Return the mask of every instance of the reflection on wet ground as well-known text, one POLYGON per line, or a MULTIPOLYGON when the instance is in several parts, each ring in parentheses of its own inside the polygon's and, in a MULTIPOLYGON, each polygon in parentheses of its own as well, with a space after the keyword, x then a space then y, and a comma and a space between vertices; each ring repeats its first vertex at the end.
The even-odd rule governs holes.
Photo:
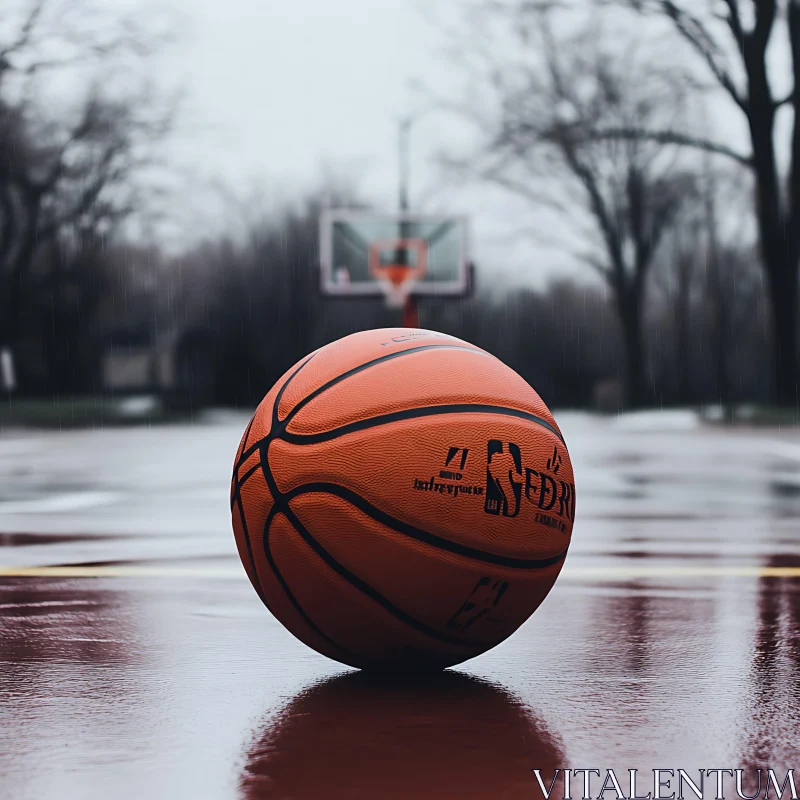
POLYGON ((92 536, 77 534, 61 534, 51 535, 40 533, 26 533, 0 532, 0 547, 37 546, 59 544, 67 545, 84 542, 88 540, 99 541, 105 541, 119 539, 119 537, 96 535, 92 536))
POLYGON ((388 681, 345 671, 298 643, 267 614, 243 576, 229 531, 226 499, 229 464, 244 423, 128 431, 7 434, 0 442, 0 573, 0 798, 93 798, 542 797, 531 770, 590 766, 605 769, 798 767, 800 719, 800 499, 800 431, 663 430, 566 415, 560 418, 573 454, 578 488, 578 518, 567 568, 546 603, 511 640, 454 672, 423 681, 388 681), (80 479, 81 500, 55 502, 30 490, 33 473, 39 485, 64 485, 70 471, 80 479))
MULTIPOLYGON (((759 581, 756 611, 757 625, 749 671, 749 678, 752 689, 747 705, 747 724, 743 725, 742 753, 749 766, 756 767, 761 763, 796 764, 800 748, 800 579, 775 578, 759 581)), ((800 567, 800 553, 793 558, 777 557, 770 559, 770 567, 800 567)))
POLYGON ((504 688, 452 670, 437 676, 403 680, 377 678, 361 673, 352 673, 323 681, 301 691, 286 705, 271 713, 248 753, 241 784, 243 798, 313 796, 379 798, 443 797, 484 798, 528 796, 532 788, 531 763, 541 768, 547 782, 566 760, 559 742, 530 708, 504 688))

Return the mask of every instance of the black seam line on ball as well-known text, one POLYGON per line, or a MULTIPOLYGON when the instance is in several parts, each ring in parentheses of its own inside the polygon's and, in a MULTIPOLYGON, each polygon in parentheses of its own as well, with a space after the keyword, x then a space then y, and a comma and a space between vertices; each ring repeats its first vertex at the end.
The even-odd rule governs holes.
POLYGON ((532 570, 544 569, 562 561, 567 556, 567 549, 555 556, 539 559, 523 559, 499 555, 453 542, 399 520, 371 504, 356 492, 334 483, 315 482, 302 485, 288 492, 283 498, 287 503, 298 496, 311 493, 320 493, 334 495, 344 500, 374 520, 396 532, 437 548, 470 558, 485 563, 517 569, 532 570))
POLYGON ((256 412, 254 412, 248 424, 241 444, 241 452, 234 465, 233 472, 233 482, 235 483, 239 470, 249 457, 245 455, 248 451, 247 448, 247 444, 251 430, 255 420, 256 412))
POLYGON ((296 519, 290 510, 284 494, 280 492, 274 477, 270 471, 267 455, 270 442, 269 438, 261 443, 260 462, 267 487, 273 499, 273 506, 269 513, 265 524, 262 544, 262 548, 272 571, 290 601, 302 618, 313 631, 341 653, 345 654, 352 663, 366 663, 364 658, 360 659, 329 637, 317 626, 292 593, 273 556, 269 543, 269 537, 270 527, 276 514, 281 512, 293 528, 298 532, 292 518, 296 519))
POLYGON ((350 377, 382 363, 416 353, 434 350, 460 350, 475 353, 483 357, 488 357, 486 353, 467 347, 456 345, 440 345, 422 345, 382 356, 355 367, 335 377, 298 402, 295 406, 287 415, 282 423, 285 427, 299 411, 322 393, 350 377))
POLYGON ((461 350, 479 355, 483 357, 488 357, 487 353, 472 348, 455 345, 424 345, 417 347, 412 347, 402 351, 385 355, 358 366, 332 379, 306 397, 300 400, 294 408, 288 412, 286 417, 281 421, 278 417, 278 408, 283 395, 289 384, 297 374, 317 353, 310 355, 289 377, 281 388, 273 405, 271 430, 267 436, 251 445, 248 449, 244 450, 239 460, 239 464, 243 463, 266 440, 280 437, 291 420, 299 410, 318 395, 347 378, 378 364, 394 359, 422 351, 439 350, 461 350))
MULTIPOLYGON (((294 371, 287 379, 279 391, 274 402, 272 410, 272 424, 269 436, 274 436, 278 426, 285 425, 286 420, 282 421, 279 418, 279 406, 285 391, 296 376, 314 357, 317 353, 311 353, 294 371)), ((291 409, 287 414, 287 420, 291 413, 291 409)))
POLYGON ((270 609, 265 597, 256 566, 251 541, 242 503, 240 495, 238 496, 236 502, 239 513, 252 570, 255 580, 255 588, 259 597, 268 609, 270 609))
MULTIPOLYGON (((239 488, 250 476, 249 471, 240 484, 239 477, 239 472, 244 462, 240 453, 233 467, 233 475, 231 478, 231 511, 233 511, 233 507, 237 497, 239 488)), ((250 430, 253 426, 256 416, 254 412, 248 423, 244 433, 241 446, 243 454, 247 445, 247 441, 250 436, 250 430)))
POLYGON ((292 433, 285 430, 277 434, 277 438, 295 445, 313 444, 328 441, 355 432, 399 421, 438 415, 473 413, 493 414, 518 418, 538 424, 555 435, 563 444, 563 438, 556 428, 542 418, 528 412, 507 407, 484 404, 446 404, 442 405, 418 407, 372 417, 343 425, 327 431, 311 434, 292 433))
MULTIPOLYGON (((271 569, 286 596, 309 628, 332 647, 352 660, 358 662, 359 660, 356 656, 330 638, 317 626, 291 591, 276 562, 271 550, 269 542, 270 529, 275 516, 279 513, 283 514, 296 531, 294 524, 286 513, 289 507, 280 507, 274 504, 265 522, 263 538, 263 549, 271 569)), ((359 659, 363 663, 365 659, 359 659)))
POLYGON ((254 412, 250 420, 246 429, 243 441, 242 448, 243 453, 247 446, 247 445, 252 426, 254 422, 256 414, 254 412))
POLYGON ((242 488, 249 478, 260 468, 261 464, 257 463, 249 469, 241 479, 237 479, 235 473, 234 476, 233 490, 231 500, 231 510, 240 497, 242 488))
MULTIPOLYGON (((311 353, 286 380, 280 389, 276 397, 270 412, 271 416, 271 428, 269 433, 264 437, 243 450, 239 458, 234 467, 234 475, 249 458, 254 453, 267 441, 272 437, 273 438, 280 424, 278 418, 278 408, 281 400, 286 389, 292 380, 297 374, 317 353, 311 353)), ((245 439, 249 436, 250 427, 255 419, 256 414, 255 412, 248 427, 245 439)))
POLYGON ((485 647, 486 643, 474 642, 468 642, 461 639, 444 634, 426 625, 395 605, 362 579, 348 570, 327 551, 307 530, 287 504, 281 511, 300 535, 325 563, 351 585, 386 610, 389 614, 410 627, 427 636, 441 642, 473 650, 485 647))

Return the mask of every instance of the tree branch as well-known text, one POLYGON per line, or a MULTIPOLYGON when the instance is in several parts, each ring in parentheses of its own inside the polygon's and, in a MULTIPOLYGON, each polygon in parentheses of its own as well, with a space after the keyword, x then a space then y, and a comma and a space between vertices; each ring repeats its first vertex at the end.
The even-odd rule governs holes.
POLYGON ((65 171, 65 160, 70 148, 98 135, 106 123, 103 117, 103 113, 108 111, 97 97, 93 96, 89 98, 83 108, 79 122, 68 132, 62 143, 55 151, 50 168, 45 171, 44 177, 33 184, 42 193, 52 190, 65 171))
POLYGON ((642 286, 654 256, 664 235, 676 217, 685 198, 685 189, 680 179, 672 179, 650 186, 650 196, 654 201, 651 211, 645 236, 636 242, 637 258, 637 271, 636 278, 642 286))
POLYGON ((29 45, 31 41, 46 4, 46 0, 35 0, 22 26, 18 35, 14 41, 6 47, 0 50, 0 66, 3 62, 7 62, 8 56, 20 51, 29 45))
MULTIPOLYGON (((688 13, 671 0, 661 0, 661 5, 664 12, 672 21, 679 33, 703 58, 720 86, 725 89, 734 101, 744 112, 748 113, 748 100, 742 96, 736 87, 730 74, 719 62, 720 48, 700 18, 688 13)), ((731 5, 729 1, 729 7, 736 8, 731 5)))
POLYGON ((649 141, 662 144, 670 144, 687 147, 725 156, 746 167, 752 167, 753 163, 752 156, 743 154, 723 144, 677 131, 667 130, 656 130, 632 127, 610 127, 593 130, 588 133, 588 140, 620 139, 649 141))
POLYGON ((592 268, 605 280, 610 283, 613 281, 613 273, 611 269, 607 264, 591 254, 592 253, 578 253, 578 258, 592 268))
POLYGON ((619 230, 614 226, 605 201, 601 192, 595 175, 580 160, 573 146, 568 137, 561 137, 558 143, 561 149, 567 164, 586 189, 589 199, 591 211, 596 218, 607 247, 613 270, 610 276, 621 288, 625 283, 625 262, 620 234, 619 230))
POLYGON ((746 35, 742 26, 740 13, 738 4, 738 0, 724 0, 729 10, 729 14, 724 19, 730 29, 733 36, 737 43, 740 53, 744 54, 745 39, 746 35))

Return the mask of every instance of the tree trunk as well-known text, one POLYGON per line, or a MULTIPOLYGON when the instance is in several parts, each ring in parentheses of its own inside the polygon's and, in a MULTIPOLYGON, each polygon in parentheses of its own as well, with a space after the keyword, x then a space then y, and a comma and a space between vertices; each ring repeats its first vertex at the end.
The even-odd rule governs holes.
POLYGON ((23 291, 24 279, 40 244, 39 235, 39 219, 41 208, 41 195, 37 190, 26 188, 23 197, 25 222, 20 233, 20 241, 11 263, 2 265, 7 273, 3 288, 6 302, 2 310, 4 318, 0 324, 0 343, 13 347, 19 334, 22 318, 23 291))
POLYGON ((630 408, 643 408, 647 403, 646 381, 644 371, 644 345, 642 325, 642 307, 641 296, 633 289, 627 288, 617 293, 617 304, 625 351, 626 377, 626 393, 627 403, 630 408))
POLYGON ((724 298, 719 295, 719 288, 714 308, 714 323, 713 346, 717 394, 717 398, 720 405, 727 409, 731 401, 729 386, 727 363, 728 359, 727 315, 724 298))
POLYGON ((678 378, 677 397, 678 402, 685 405, 689 403, 691 394, 690 321, 690 297, 692 264, 692 257, 687 253, 683 253, 679 256, 677 266, 677 279, 675 313, 676 338, 675 345, 678 378))
POLYGON ((772 348, 771 359, 773 400, 783 406, 796 406, 798 402, 797 308, 798 304, 798 254, 792 238, 794 234, 788 230, 775 203, 768 201, 757 172, 757 182, 759 190, 759 222, 760 248, 768 279, 768 297, 772 320, 772 348))
POLYGON ((707 244, 707 276, 706 291, 711 305, 712 349, 718 403, 726 410, 726 417, 730 416, 728 409, 730 398, 727 363, 729 317, 728 300, 723 279, 720 249, 718 239, 715 201, 717 189, 707 168, 709 183, 706 187, 704 201, 707 244))
POLYGON ((798 390, 797 325, 797 264, 780 264, 776 265, 768 263, 770 268, 769 277, 770 300, 773 328, 772 367, 774 394, 777 403, 784 406, 797 406, 799 401, 798 390))
POLYGON ((797 321, 798 257, 797 234, 787 222, 789 216, 783 206, 775 155, 774 134, 775 109, 767 78, 766 65, 763 58, 749 57, 746 48, 745 57, 750 86, 748 120, 753 148, 753 165, 756 181, 756 206, 761 253, 769 285, 769 298, 772 317, 772 385, 774 401, 780 405, 796 405, 798 400, 797 385, 797 321))

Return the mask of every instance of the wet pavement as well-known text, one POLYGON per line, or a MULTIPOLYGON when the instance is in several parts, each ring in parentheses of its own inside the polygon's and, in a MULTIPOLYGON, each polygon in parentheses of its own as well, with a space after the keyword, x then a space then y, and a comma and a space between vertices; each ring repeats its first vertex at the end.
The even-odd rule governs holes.
POLYGON ((218 415, 203 424, 66 433, 5 431, 0 444, 0 798, 241 798, 542 797, 531 769, 675 769, 800 768, 800 430, 702 428, 686 413, 601 418, 557 413, 572 455, 578 492, 577 520, 566 568, 548 599, 522 629, 500 647, 438 677, 403 681, 375 678, 342 668, 305 648, 269 616, 242 573, 230 528, 227 500, 229 469, 247 416, 218 415))

